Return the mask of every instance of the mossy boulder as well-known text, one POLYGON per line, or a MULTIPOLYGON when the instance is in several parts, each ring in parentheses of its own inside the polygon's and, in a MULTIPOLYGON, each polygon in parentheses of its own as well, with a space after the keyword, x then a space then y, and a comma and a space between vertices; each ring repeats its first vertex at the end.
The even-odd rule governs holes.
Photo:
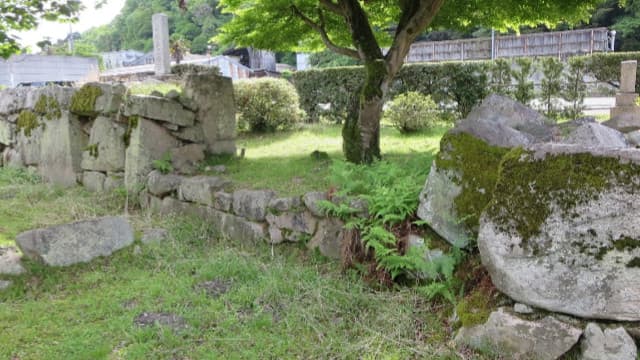
POLYGON ((491 199, 493 190, 498 176, 498 168, 503 156, 512 148, 551 140, 551 130, 546 124, 544 117, 532 110, 508 98, 493 94, 443 137, 440 146, 440 151, 432 165, 429 176, 420 197, 418 216, 427 222, 429 226, 450 243, 462 247, 474 243, 477 235, 480 214, 491 199))
POLYGON ((640 258, 640 149, 595 148, 577 145, 542 144, 523 149, 513 149, 502 159, 498 180, 493 192, 493 197, 481 215, 478 242, 481 258, 497 288, 517 301, 540 308, 587 318, 629 321, 640 321, 640 267, 635 266, 640 258))
POLYGON ((126 92, 126 86, 119 84, 114 85, 103 83, 87 83, 75 92, 72 97, 69 106, 70 111, 75 114, 83 116, 94 117, 100 114, 114 114, 118 112, 124 100, 126 92))

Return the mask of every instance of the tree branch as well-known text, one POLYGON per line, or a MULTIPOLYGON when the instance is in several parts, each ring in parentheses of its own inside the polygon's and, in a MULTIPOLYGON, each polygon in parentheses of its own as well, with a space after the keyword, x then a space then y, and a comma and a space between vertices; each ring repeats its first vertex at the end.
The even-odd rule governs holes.
POLYGON ((402 12, 400 19, 392 45, 387 53, 386 58, 390 70, 393 74, 397 73, 402 65, 406 56, 410 49, 411 45, 418 35, 429 25, 444 3, 444 0, 418 0, 414 1, 400 1, 402 12))
POLYGON ((339 46, 332 42, 327 33, 325 27, 323 14, 321 9, 318 8, 320 20, 320 24, 315 22, 304 14, 295 5, 291 5, 291 9, 293 10, 294 14, 303 20, 306 24, 319 33, 323 42, 327 48, 336 53, 355 58, 360 59, 359 53, 355 50, 348 48, 339 46))
POLYGON ((343 16, 344 14, 343 10, 342 9, 339 5, 335 3, 331 0, 319 0, 319 2, 323 7, 329 11, 333 12, 335 14, 343 16))

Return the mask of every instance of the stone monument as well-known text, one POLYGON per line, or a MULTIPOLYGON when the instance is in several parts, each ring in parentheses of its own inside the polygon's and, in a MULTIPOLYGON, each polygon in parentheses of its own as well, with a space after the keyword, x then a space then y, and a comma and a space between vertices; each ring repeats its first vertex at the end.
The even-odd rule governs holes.
POLYGON ((629 133, 640 129, 640 108, 636 103, 639 95, 635 92, 637 65, 637 60, 635 60, 621 62, 621 70, 620 87, 619 91, 616 95, 616 106, 610 110, 611 119, 603 124, 625 133, 629 133))
POLYGON ((169 47, 169 33, 168 16, 161 13, 152 15, 153 38, 154 52, 155 74, 158 75, 166 75, 171 73, 171 63, 169 47))

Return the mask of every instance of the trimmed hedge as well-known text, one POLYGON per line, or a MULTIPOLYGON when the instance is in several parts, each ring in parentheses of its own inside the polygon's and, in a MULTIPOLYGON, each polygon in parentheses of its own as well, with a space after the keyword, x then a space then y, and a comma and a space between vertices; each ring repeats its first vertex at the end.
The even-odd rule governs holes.
MULTIPOLYGON (((487 95, 488 84, 487 69, 491 62, 457 62, 418 64, 408 64, 404 66, 394 81, 388 94, 390 99, 399 94, 413 91, 428 95, 437 103, 455 103, 457 111, 464 116, 487 95)), ((364 82, 364 68, 359 66, 308 70, 293 73, 293 82, 299 94, 301 107, 307 112, 311 121, 318 121, 321 114, 338 120, 345 118, 351 104, 356 103, 359 95, 359 89, 364 82), (323 110, 316 105, 330 103, 332 107, 328 110, 323 110)))
MULTIPOLYGON (((640 64, 640 52, 621 52, 617 53, 600 53, 589 56, 584 56, 580 57, 585 63, 587 73, 592 74, 598 81, 610 83, 619 83, 621 73, 620 64, 622 61, 633 60, 637 60, 640 64)), ((640 72, 636 72, 636 93, 640 93, 640 72)))
MULTIPOLYGON (((394 81, 388 94, 389 100, 400 94, 413 91, 428 95, 438 104, 443 104, 448 108, 454 105, 455 110, 463 117, 491 91, 505 86, 509 87, 502 90, 512 96, 511 92, 519 85, 516 75, 511 85, 506 79, 500 79, 500 69, 495 69, 502 63, 487 61, 475 61, 473 62, 454 62, 407 64, 402 69, 394 81)), ((293 74, 293 82, 300 97, 300 105, 307 113, 310 121, 317 122, 322 114, 338 122, 345 118, 351 104, 357 103, 360 87, 364 81, 364 69, 360 66, 351 66, 300 71, 293 74), (330 109, 324 110, 316 104, 331 104, 330 109)), ((640 60, 640 52, 626 52, 624 53, 600 53, 576 58, 584 60, 585 73, 592 75, 599 81, 617 85, 620 75, 620 62, 627 60, 640 60)), ((533 72, 539 71, 542 57, 534 61, 533 72)), ((637 74, 636 92, 640 93, 640 70, 637 74)), ((523 86, 532 87, 525 79, 521 81, 523 86)), ((514 60, 505 59, 510 64, 514 60)), ((565 68, 570 67, 565 62, 565 68)))

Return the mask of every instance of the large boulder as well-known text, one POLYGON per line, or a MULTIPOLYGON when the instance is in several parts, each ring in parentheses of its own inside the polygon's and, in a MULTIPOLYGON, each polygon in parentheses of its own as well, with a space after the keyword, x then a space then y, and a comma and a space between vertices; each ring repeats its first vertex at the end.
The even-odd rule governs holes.
POLYGON ((581 348, 582 352, 581 357, 582 360, 637 360, 637 348, 634 341, 624 328, 620 327, 613 329, 605 329, 604 333, 598 324, 594 323, 589 323, 585 329, 583 339, 581 343, 581 348))
POLYGON ((50 266, 66 266, 83 262, 88 262, 99 256, 107 256, 120 249, 132 244, 134 239, 133 229, 127 220, 122 217, 106 217, 29 231, 19 234, 16 238, 16 242, 20 249, 26 257, 43 263, 50 266))
POLYGON ((194 126, 195 114, 185 108, 178 102, 161 97, 137 95, 139 96, 130 96, 127 101, 124 111, 124 116, 137 116, 164 122, 180 126, 194 126))
POLYGON ((188 74, 185 80, 184 93, 188 102, 192 102, 194 107, 198 107, 197 117, 208 152, 215 154, 235 154, 236 150, 235 145, 236 129, 235 104, 233 92, 233 85, 231 79, 216 75, 198 74, 188 74))
POLYGON ((529 321, 520 319, 501 308, 491 314, 487 322, 481 325, 460 329, 455 339, 456 343, 460 345, 464 344, 476 349, 485 349, 489 348, 494 350, 510 359, 524 359, 555 360, 570 350, 578 341, 583 331, 562 322, 553 317, 549 316, 537 321, 529 321))
POLYGON ((126 132, 126 128, 109 117, 99 116, 93 123, 90 134, 89 144, 83 152, 81 166, 84 170, 101 171, 105 172, 112 171, 123 171, 125 166, 125 156, 126 146, 124 136, 126 132))
POLYGON ((7 146, 12 145, 15 141, 15 125, 4 119, 0 117, 0 145, 5 145, 7 146))
POLYGON ((640 190, 640 150, 584 147, 574 145, 545 144, 532 147, 528 150, 514 149, 503 158, 492 200, 481 215, 478 241, 481 258, 497 288, 517 301, 551 311, 565 313, 585 318, 640 321, 640 190))
POLYGON ((152 171, 152 165, 154 160, 160 159, 172 149, 176 147, 180 146, 180 142, 168 133, 167 129, 150 120, 140 118, 135 121, 130 121, 131 127, 130 132, 129 145, 126 150, 125 169, 125 183, 128 190, 135 190, 139 184, 143 184, 146 180, 147 175, 152 171))
POLYGON ((430 173, 420 197, 418 216, 425 221, 440 235, 452 244, 463 247, 467 246, 477 235, 480 213, 492 197, 493 188, 497 180, 498 167, 502 158, 510 148, 529 145, 550 140, 552 136, 551 130, 543 116, 531 109, 508 98, 497 95, 491 95, 484 100, 482 104, 474 109, 465 120, 460 122, 441 139, 440 151, 432 165, 430 173))
POLYGON ((582 124, 575 129, 561 142, 568 144, 574 144, 587 146, 621 148, 628 147, 627 141, 622 133, 612 128, 603 125, 596 122, 582 124))
POLYGON ((60 118, 56 119, 47 120, 40 143, 40 155, 39 172, 43 179, 48 182, 67 187, 76 185, 82 173, 81 164, 83 151, 87 147, 88 137, 83 130, 83 125, 80 119, 76 116, 66 111, 63 111, 60 118))

